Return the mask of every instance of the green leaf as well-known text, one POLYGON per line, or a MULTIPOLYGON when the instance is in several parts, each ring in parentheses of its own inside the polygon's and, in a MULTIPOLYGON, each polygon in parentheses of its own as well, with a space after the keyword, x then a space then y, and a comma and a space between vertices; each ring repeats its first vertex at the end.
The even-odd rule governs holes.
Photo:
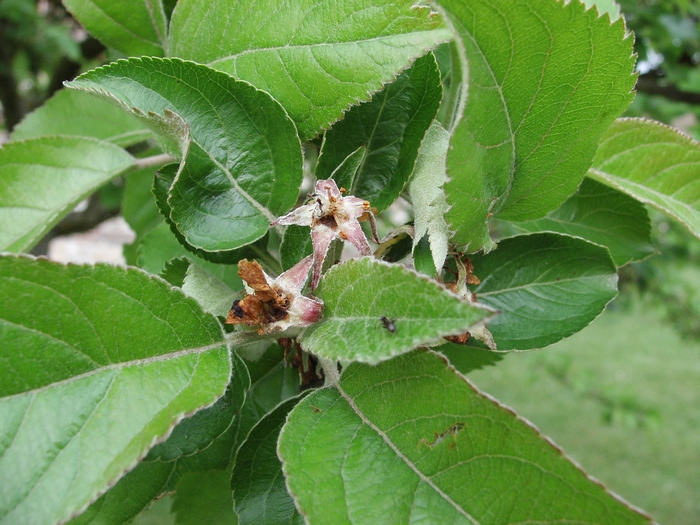
POLYGON ((38 108, 25 117, 12 131, 11 140, 16 141, 48 135, 63 135, 91 137, 113 143, 119 146, 127 147, 146 140, 152 136, 151 131, 136 119, 108 103, 83 93, 63 88, 38 108))
POLYGON ((420 148, 414 172, 409 183, 408 190, 413 206, 415 217, 415 225, 414 248, 418 246, 427 233, 434 268, 441 269, 447 256, 450 233, 445 218, 445 213, 449 210, 443 186, 447 180, 446 167, 446 160, 449 144, 449 133, 437 122, 430 127, 420 148))
MULTIPOLYGON (((337 184, 339 188, 353 188, 358 172, 364 161, 367 151, 367 147, 364 143, 347 156, 332 172, 330 176, 337 184)), ((317 170, 315 174, 317 179, 330 178, 320 175, 317 170)))
POLYGON ((231 488, 233 492, 234 508, 241 525, 260 524, 272 525, 279 524, 304 524, 304 519, 295 506, 293 500, 287 491, 280 461, 277 455, 277 441, 288 414, 299 401, 299 396, 283 402, 265 416, 253 427, 244 443, 239 448, 231 478, 231 488))
POLYGON ((243 442, 254 425, 280 403, 298 394, 300 390, 300 381, 299 372, 287 364, 284 358, 284 351, 279 344, 268 345, 262 346, 262 355, 245 355, 250 349, 239 349, 248 367, 251 379, 251 386, 246 395, 246 400, 239 416, 235 422, 236 427, 236 444, 234 451, 243 442))
POLYGON ((344 186, 350 194, 369 201, 380 211, 388 207, 399 195, 413 170, 421 141, 437 113, 442 95, 440 74, 434 57, 431 53, 419 59, 393 82, 372 97, 371 101, 351 108, 339 122, 326 132, 315 172, 317 179, 328 179, 336 168, 352 153, 363 146, 367 148, 354 180, 342 181, 334 177, 340 186, 344 186))
POLYGON ((176 525, 236 525, 238 521, 233 510, 233 504, 230 486, 230 473, 224 470, 185 474, 178 485, 173 504, 172 510, 176 515, 176 525))
POLYGON ((224 393, 232 366, 221 328, 215 317, 201 311, 197 303, 163 281, 137 270, 108 266, 64 266, 44 260, 3 256, 0 260, 0 329, 3 372, 0 381, 0 445, 0 523, 45 524, 61 522, 87 506, 134 465, 157 440, 163 439, 183 416, 213 403, 224 393))
POLYGON ((162 56, 167 43, 167 22, 161 0, 122 0, 115 2, 108 0, 63 0, 63 4, 70 12, 90 33, 101 41, 107 46, 112 47, 127 55, 143 55, 162 56))
POLYGON ((595 9, 587 10, 579 1, 559 2, 550 0, 536 3, 491 0, 483 1, 441 0, 440 4, 459 37, 458 41, 468 62, 468 91, 461 120, 454 130, 447 162, 449 179, 445 187, 450 208, 446 219, 455 233, 454 241, 472 251, 494 248, 487 227, 487 219, 492 214, 508 220, 530 220, 538 218, 559 207, 579 186, 595 153, 598 140, 615 118, 624 111, 633 98, 634 75, 633 38, 627 34, 622 18, 611 25, 608 16, 598 17, 595 9))
POLYGON ((0 149, 0 225, 0 251, 26 251, 39 241, 60 219, 66 215, 81 201, 111 179, 133 168, 136 160, 122 149, 110 143, 84 137, 59 137, 53 136, 8 143, 0 149))
POLYGON ((499 350, 522 350, 545 347, 581 330, 600 314, 617 293, 617 270, 607 249, 578 238, 552 233, 540 233, 513 237, 499 242, 498 249, 487 255, 474 255, 470 257, 474 267, 474 273, 482 281, 474 290, 480 302, 500 311, 500 315, 487 324, 499 350))
POLYGON ((173 461, 183 456, 191 456, 211 445, 215 440, 228 430, 236 416, 240 411, 246 396, 245 392, 250 387, 250 378, 246 367, 242 360, 233 352, 231 356, 232 366, 232 372, 228 388, 224 394, 210 407, 200 410, 190 417, 184 419, 177 424, 170 435, 165 441, 154 446, 149 452, 145 461, 161 461, 166 462, 173 461))
POLYGON ((280 0, 215 0, 180 0, 172 15, 170 51, 172 55, 205 63, 265 90, 280 101, 295 122, 303 141, 309 140, 342 116, 343 111, 360 101, 369 100, 369 94, 378 91, 412 61, 451 36, 430 8, 415 6, 412 0, 376 0, 369 6, 358 0, 305 0, 291 3, 280 0))
POLYGON ((633 261, 639 261, 654 253, 655 249, 651 242, 651 229, 649 217, 646 208, 632 198, 616 190, 586 177, 577 192, 559 208, 541 219, 527 222, 513 223, 513 226, 521 231, 530 232, 552 231, 580 237, 608 248, 615 263, 619 267, 633 261))
POLYGON ((700 144, 674 129, 657 122, 643 119, 620 119, 613 124, 602 139, 588 176, 624 192, 642 202, 653 206, 680 222, 700 239, 700 187, 697 174, 700 163, 700 144))
POLYGON ((507 523, 598 523, 607 525, 652 523, 651 518, 632 508, 594 482, 534 427, 480 392, 432 352, 418 351, 374 366, 350 364, 336 387, 317 390, 300 402, 290 414, 280 436, 278 448, 290 492, 309 523, 357 524, 396 523, 427 523, 501 525, 507 523))
POLYGON ((439 341, 442 336, 462 334, 473 325, 492 316, 495 312, 483 306, 464 302, 438 284, 400 265, 392 265, 368 258, 360 258, 336 265, 325 274, 316 290, 316 296, 324 301, 324 315, 321 321, 311 326, 302 333, 301 340, 304 349, 319 356, 336 360, 348 360, 376 363, 419 346, 439 341), (388 328, 382 318, 393 323, 393 332, 388 328))
POLYGON ((169 216, 178 230, 194 248, 212 252, 233 250, 263 237, 272 221, 289 210, 296 202, 302 178, 302 152, 294 124, 279 104, 266 93, 203 65, 172 59, 141 58, 118 62, 86 73, 67 85, 113 101, 143 120, 165 139, 162 144, 166 152, 184 156, 179 171, 168 193, 169 216))
MULTIPOLYGON (((197 300, 203 310, 218 316, 226 317, 235 298, 239 297, 238 291, 243 290, 243 282, 238 278, 236 287, 232 289, 220 279, 205 269, 195 264, 190 264, 181 287, 184 293, 197 300)), ((230 277, 237 277, 239 276, 235 274, 230 277)), ((232 271, 228 273, 233 273, 233 266, 232 271)))
POLYGON ((148 506, 154 498, 165 492, 172 475, 175 473, 177 464, 173 462, 169 463, 155 462, 140 462, 137 466, 123 477, 111 488, 91 505, 87 510, 69 522, 69 525, 121 525, 128 522, 148 506))
POLYGON ((287 270, 291 268, 305 257, 312 254, 313 250, 310 231, 310 228, 305 226, 291 225, 286 227, 280 247, 280 258, 283 270, 287 270))
POLYGON ((451 365, 455 367, 461 374, 466 374, 474 370, 482 369, 487 366, 493 366, 503 359, 504 353, 500 353, 480 348, 452 343, 447 343, 434 349, 447 357, 451 365))
POLYGON ((151 186, 153 181, 154 167, 149 167, 131 173, 127 176, 121 208, 122 215, 138 238, 142 238, 145 233, 158 226, 162 221, 162 217, 154 201, 153 195, 151 192, 151 186))

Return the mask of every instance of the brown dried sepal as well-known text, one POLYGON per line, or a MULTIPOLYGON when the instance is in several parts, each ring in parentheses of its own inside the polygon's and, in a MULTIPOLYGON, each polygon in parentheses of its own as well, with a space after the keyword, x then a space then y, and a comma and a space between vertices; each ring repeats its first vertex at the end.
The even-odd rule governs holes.
POLYGON ((225 322, 227 324, 245 324, 249 326, 258 326, 258 333, 265 333, 265 325, 285 319, 288 315, 288 310, 291 303, 291 298, 283 292, 269 285, 262 268, 257 261, 250 262, 244 259, 239 262, 239 275, 253 291, 252 295, 248 294, 242 299, 234 302, 225 322))
POLYGON ((468 341, 471 335, 469 331, 459 335, 451 336, 445 336, 444 339, 453 343, 464 345, 467 344, 468 341))

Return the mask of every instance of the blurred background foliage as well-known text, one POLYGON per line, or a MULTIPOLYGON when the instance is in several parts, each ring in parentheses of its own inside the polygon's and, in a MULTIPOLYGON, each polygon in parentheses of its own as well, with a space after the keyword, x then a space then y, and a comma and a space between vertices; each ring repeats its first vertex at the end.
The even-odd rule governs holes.
MULTIPOLYGON (((511 354, 497 366, 470 374, 476 384, 538 425, 591 473, 624 498, 652 513, 661 523, 700 524, 700 301, 700 242, 682 227, 651 210, 653 239, 659 253, 640 263, 625 266, 620 273, 620 295, 607 311, 586 330, 544 351, 511 354)), ((76 74, 119 56, 83 31, 57 0, 0 0, 0 144, 26 114, 41 104, 76 74)), ((646 117, 662 121, 700 140, 700 4, 695 0, 619 0, 620 7, 629 29, 634 32, 639 74, 636 98, 625 116, 646 117)), ((119 212, 123 182, 117 180, 90 199, 81 210, 68 216, 47 238, 90 229, 119 212)), ((170 523, 167 498, 137 519, 137 523, 170 523)), ((611 0, 585 0, 614 15, 619 11, 611 0)), ((171 12, 176 0, 166 0, 166 11, 171 12)), ((44 242, 35 253, 46 249, 44 242)))

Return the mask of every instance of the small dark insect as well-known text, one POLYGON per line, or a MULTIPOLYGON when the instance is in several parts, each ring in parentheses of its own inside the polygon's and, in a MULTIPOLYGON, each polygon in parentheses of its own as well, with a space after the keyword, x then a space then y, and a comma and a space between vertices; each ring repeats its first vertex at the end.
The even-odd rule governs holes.
POLYGON ((396 327, 393 321, 386 317, 387 316, 381 316, 381 321, 388 332, 392 333, 396 333, 396 327))

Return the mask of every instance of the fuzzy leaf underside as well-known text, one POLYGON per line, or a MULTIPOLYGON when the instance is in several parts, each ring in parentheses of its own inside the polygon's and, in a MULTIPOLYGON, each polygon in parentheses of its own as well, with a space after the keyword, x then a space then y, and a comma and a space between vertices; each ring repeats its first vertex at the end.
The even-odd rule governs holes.
POLYGON ((360 0, 302 0, 291 3, 280 0, 181 0, 173 13, 171 27, 171 55, 205 63, 268 92, 283 105, 296 124, 302 139, 309 140, 341 118, 342 113, 352 105, 369 99, 371 93, 378 91, 414 60, 451 36, 430 8, 414 6, 412 0, 378 0, 368 4, 360 0))

